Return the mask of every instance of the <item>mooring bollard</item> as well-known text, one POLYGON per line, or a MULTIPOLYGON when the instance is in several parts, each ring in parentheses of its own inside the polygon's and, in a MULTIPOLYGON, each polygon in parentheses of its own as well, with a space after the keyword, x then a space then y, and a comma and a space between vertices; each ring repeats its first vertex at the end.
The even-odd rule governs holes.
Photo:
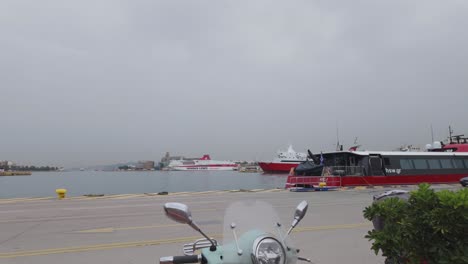
POLYGON ((58 199, 64 199, 66 195, 67 190, 65 189, 56 189, 56 192, 58 196, 58 199))

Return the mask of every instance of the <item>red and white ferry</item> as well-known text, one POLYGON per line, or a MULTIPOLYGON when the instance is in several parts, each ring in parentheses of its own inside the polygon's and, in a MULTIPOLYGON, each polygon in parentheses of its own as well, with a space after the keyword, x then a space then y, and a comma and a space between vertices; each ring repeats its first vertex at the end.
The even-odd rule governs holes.
POLYGON ((307 154, 294 151, 290 144, 287 151, 279 151, 276 158, 270 162, 258 162, 259 165, 264 172, 271 173, 287 173, 293 168, 294 168, 307 159, 307 154))
POLYGON ((458 142, 450 140, 449 145, 434 144, 435 148, 430 148, 427 152, 375 151, 340 151, 323 153, 314 157, 315 162, 307 161, 290 173, 287 180, 286 188, 299 187, 312 188, 324 183, 328 186, 389 185, 428 183, 452 183, 457 182, 462 178, 468 176, 468 138, 458 138, 458 142))
POLYGON ((169 170, 184 171, 193 171, 214 170, 220 171, 237 170, 238 168, 238 164, 228 161, 223 161, 211 160, 209 155, 205 154, 202 158, 198 159, 184 160, 173 160, 169 163, 168 168, 169 170))

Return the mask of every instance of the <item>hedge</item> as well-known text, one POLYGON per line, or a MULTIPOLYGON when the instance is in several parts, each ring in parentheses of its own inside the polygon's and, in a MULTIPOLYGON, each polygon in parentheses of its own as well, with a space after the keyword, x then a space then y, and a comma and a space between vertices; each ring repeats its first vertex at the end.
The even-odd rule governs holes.
POLYGON ((364 208, 364 217, 369 220, 378 216, 384 219, 384 225, 382 230, 370 230, 366 236, 372 243, 372 248, 377 255, 381 251, 383 256, 390 260, 403 260, 402 263, 455 264, 468 263, 468 188, 464 188, 457 191, 444 190, 436 192, 427 184, 421 184, 418 189, 412 192, 407 202, 396 197, 387 199, 364 208))

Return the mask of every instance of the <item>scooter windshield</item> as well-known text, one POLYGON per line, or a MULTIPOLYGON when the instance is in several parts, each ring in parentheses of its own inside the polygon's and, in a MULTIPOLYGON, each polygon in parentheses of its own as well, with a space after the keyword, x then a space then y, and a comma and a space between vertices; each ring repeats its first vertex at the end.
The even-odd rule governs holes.
MULTIPOLYGON (((272 237, 273 237, 286 246, 292 246, 288 238, 284 242, 284 238, 286 233, 284 226, 280 224, 280 220, 275 210, 272 205, 262 201, 254 200, 247 201, 241 201, 233 203, 227 208, 225 213, 223 231, 224 229, 223 238, 223 245, 235 242, 235 235, 238 241, 241 239, 243 235, 254 232, 267 234, 272 237)), ((241 244, 243 241, 239 241, 241 244)))

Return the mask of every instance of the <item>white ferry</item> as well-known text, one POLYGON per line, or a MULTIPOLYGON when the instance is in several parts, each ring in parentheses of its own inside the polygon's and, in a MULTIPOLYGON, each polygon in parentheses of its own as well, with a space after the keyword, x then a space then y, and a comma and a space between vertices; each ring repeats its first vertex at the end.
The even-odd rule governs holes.
POLYGON ((198 159, 190 160, 173 160, 169 163, 168 168, 169 170, 184 171, 201 171, 210 170, 223 171, 238 170, 238 164, 228 161, 223 161, 211 160, 210 155, 205 154, 202 158, 198 159))

